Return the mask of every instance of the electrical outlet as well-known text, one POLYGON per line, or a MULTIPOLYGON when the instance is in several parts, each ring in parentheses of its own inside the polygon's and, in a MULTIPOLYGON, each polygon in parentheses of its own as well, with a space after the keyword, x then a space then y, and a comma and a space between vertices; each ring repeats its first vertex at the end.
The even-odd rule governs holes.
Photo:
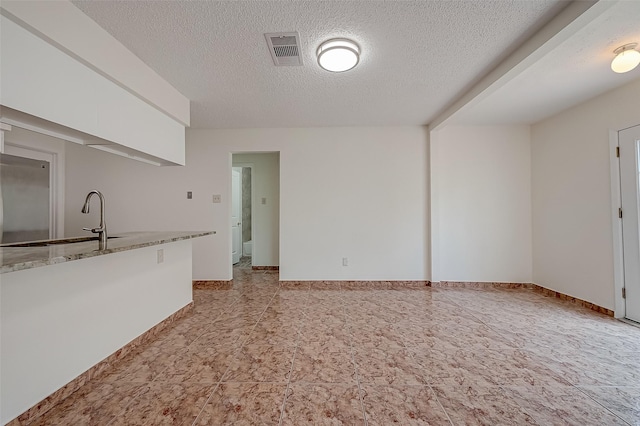
POLYGON ((157 263, 160 264, 164 262, 164 250, 162 249, 158 249, 157 252, 157 263))
POLYGON ((261 199, 261 203, 262 205, 266 205, 267 204, 267 200, 266 197, 262 197, 261 199))
POLYGON ((187 194, 187 199, 192 199, 192 191, 188 191, 187 194))
POLYGON ((348 266, 348 259, 347 257, 343 257, 342 260, 342 265, 344 266, 348 266))
POLYGON ((221 196, 220 194, 216 194, 212 196, 212 202, 215 203, 221 203, 221 196))

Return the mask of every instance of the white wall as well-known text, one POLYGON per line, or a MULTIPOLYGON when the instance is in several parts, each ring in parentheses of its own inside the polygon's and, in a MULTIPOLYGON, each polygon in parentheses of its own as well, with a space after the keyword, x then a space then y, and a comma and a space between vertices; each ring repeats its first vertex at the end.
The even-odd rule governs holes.
MULTIPOLYGON (((211 194, 217 193, 211 190, 212 182, 210 161, 187 146, 186 154, 190 167, 159 167, 139 162, 72 143, 66 145, 65 236, 87 235, 81 228, 97 226, 99 222, 99 204, 97 199, 92 200, 90 214, 82 214, 81 209, 87 193, 94 188, 101 191, 106 197, 106 223, 110 234, 133 231, 146 231, 215 230, 213 218, 222 214, 221 204, 212 204, 211 194), (193 199, 187 200, 187 191, 193 191, 193 199)), ((194 252, 194 279, 206 278, 213 254, 197 249, 208 244, 208 240, 217 239, 217 234, 193 240, 194 252)))
POLYGON ((233 166, 252 166, 252 189, 251 193, 252 197, 252 262, 252 266, 279 266, 279 208, 280 204, 279 175, 279 153, 258 153, 254 154, 233 154, 233 166), (262 204, 263 197, 266 203, 262 204))
POLYGON ((429 186, 428 131, 421 127, 395 128, 330 128, 218 130, 188 129, 187 165, 183 167, 155 167, 70 144, 67 150, 66 230, 69 235, 82 234, 81 227, 98 223, 96 212, 83 216, 80 211, 86 193, 93 188, 103 191, 107 200, 107 224, 111 233, 138 230, 217 230, 217 235, 194 240, 194 279, 226 280, 231 278, 230 198, 232 153, 253 152, 280 152, 280 277, 284 280, 430 280, 428 233, 429 186), (222 204, 212 204, 212 194, 222 194, 222 204), (342 257, 349 257, 349 266, 342 267, 342 257), (193 200, 186 200, 186 191, 193 191, 193 200))
POLYGON ((533 260, 534 283, 596 304, 614 310, 614 291, 612 214, 618 211, 611 204, 609 130, 618 130, 640 124, 640 79, 632 83, 607 93, 556 115, 532 126, 532 158, 533 260))
POLYGON ((431 133, 432 179, 432 263, 433 281, 531 282, 532 274, 531 254, 530 161, 530 139, 529 126, 451 126, 431 133))

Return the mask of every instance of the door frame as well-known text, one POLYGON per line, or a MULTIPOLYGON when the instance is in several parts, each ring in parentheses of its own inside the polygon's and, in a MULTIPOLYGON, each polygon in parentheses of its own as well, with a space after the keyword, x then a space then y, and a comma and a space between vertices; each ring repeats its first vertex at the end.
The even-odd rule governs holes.
MULTIPOLYGON (((250 239, 252 242, 252 253, 251 257, 253 266, 253 259, 255 256, 255 248, 256 246, 254 238, 254 217, 256 205, 256 201, 254 191, 254 178, 254 163, 248 163, 238 162, 234 164, 232 162, 232 168, 236 167, 247 168, 251 169, 251 220, 252 224, 250 239)), ((242 248, 242 255, 244 255, 243 246, 242 248)), ((239 154, 246 154, 244 153, 236 153, 239 154)), ((241 245, 243 243, 241 240, 241 245)))
MULTIPOLYGON (((282 217, 281 213, 282 209, 282 151, 279 149, 267 150, 247 149, 249 150, 229 150, 227 173, 227 190, 230 195, 231 191, 231 171, 234 167, 247 167, 251 166, 252 170, 251 182, 252 184, 252 239, 253 243, 252 252, 252 266, 256 266, 255 263, 256 259, 260 254, 259 242, 264 243, 264 239, 260 238, 260 227, 256 225, 256 219, 258 216, 259 204, 261 204, 256 188, 257 184, 257 179, 256 164, 248 161, 238 161, 234 164, 234 155, 246 155, 277 154, 278 158, 277 176, 278 192, 277 200, 274 198, 273 202, 277 204, 277 219, 279 226, 276 236, 278 246, 277 253, 280 272, 282 269, 281 258, 282 252, 282 227, 281 225, 282 217)), ((227 223, 230 230, 231 220, 231 204, 229 203, 227 210, 227 223)), ((232 238, 229 232, 228 242, 229 246, 228 252, 231 253, 232 238)), ((228 265, 230 274, 233 275, 233 270, 230 259, 228 265)))
POLYGON ((7 125, 3 123, 4 153, 11 154, 6 151, 16 148, 29 151, 37 155, 42 154, 49 156, 53 159, 50 169, 50 207, 51 211, 50 218, 50 232, 51 238, 63 238, 65 227, 65 148, 66 140, 45 132, 41 132, 36 128, 28 128, 18 124, 7 125))
POLYGON ((49 239, 54 239, 62 236, 64 225, 63 219, 64 215, 64 210, 63 201, 59 201, 61 188, 59 180, 60 168, 60 161, 57 152, 50 151, 16 143, 12 141, 5 141, 3 154, 12 155, 36 160, 49 162, 49 239))
POLYGON ((240 261, 243 255, 243 249, 242 238, 243 240, 242 223, 243 223, 242 216, 243 205, 242 200, 243 196, 242 177, 242 172, 241 167, 232 166, 231 173, 231 180, 232 184, 231 193, 231 212, 230 221, 232 233, 231 231, 232 265, 237 264, 234 262, 233 253, 233 209, 235 202, 239 202, 238 222, 239 246, 238 248, 239 252, 238 258, 238 262, 240 261), (238 172, 240 181, 238 190, 239 192, 239 200, 235 200, 235 194, 233 190, 233 176, 234 172, 238 172), (239 168, 241 170, 236 170, 239 168))
POLYGON ((619 146, 619 132, 638 126, 640 124, 636 124, 617 130, 609 129, 610 172, 611 196, 611 211, 613 246, 613 268, 614 290, 614 317, 620 319, 625 319, 626 315, 626 302, 622 295, 625 284, 624 278, 623 239, 622 219, 619 216, 619 210, 622 206, 621 183, 621 175, 619 159, 617 153, 619 146))

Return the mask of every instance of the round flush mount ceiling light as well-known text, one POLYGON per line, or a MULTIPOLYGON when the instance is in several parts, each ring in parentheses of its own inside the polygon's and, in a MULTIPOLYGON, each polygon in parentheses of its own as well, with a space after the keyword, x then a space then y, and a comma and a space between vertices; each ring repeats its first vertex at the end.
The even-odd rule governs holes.
POLYGON ((348 39, 340 38, 326 40, 318 47, 317 54, 318 64, 325 70, 333 72, 342 72, 347 71, 353 68, 358 64, 360 56, 360 48, 358 44, 348 39))
POLYGON ((617 73, 625 73, 634 69, 640 64, 640 53, 635 49, 638 43, 631 43, 622 46, 614 50, 614 54, 616 55, 611 64, 611 69, 617 73))

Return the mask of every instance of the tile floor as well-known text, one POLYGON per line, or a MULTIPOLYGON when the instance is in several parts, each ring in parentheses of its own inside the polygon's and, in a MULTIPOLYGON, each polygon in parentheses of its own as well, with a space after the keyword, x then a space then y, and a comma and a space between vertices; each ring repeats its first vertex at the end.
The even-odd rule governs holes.
POLYGON ((292 290, 279 287, 277 272, 252 271, 245 265, 234 270, 235 281, 228 289, 194 290, 195 311, 154 340, 112 367, 109 373, 83 388, 34 423, 42 425, 378 425, 400 424, 467 425, 640 425, 640 328, 528 290, 419 289, 387 290, 345 290, 308 287, 292 290))

